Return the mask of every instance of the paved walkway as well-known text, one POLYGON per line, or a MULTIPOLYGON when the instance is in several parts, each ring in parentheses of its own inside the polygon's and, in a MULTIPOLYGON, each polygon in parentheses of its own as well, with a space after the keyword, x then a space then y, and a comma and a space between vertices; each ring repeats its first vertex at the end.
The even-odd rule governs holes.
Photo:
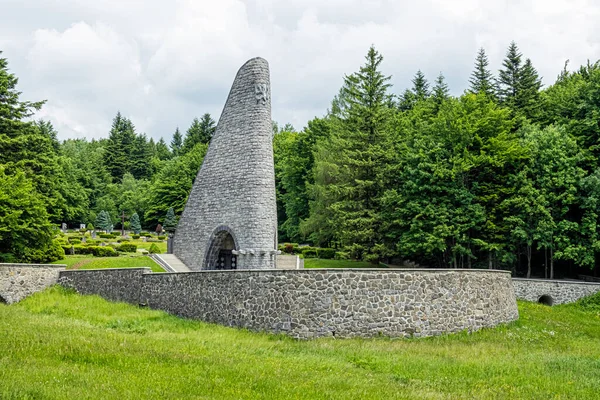
POLYGON ((167 272, 192 272, 178 257, 173 254, 153 254, 161 266, 166 267, 167 272))

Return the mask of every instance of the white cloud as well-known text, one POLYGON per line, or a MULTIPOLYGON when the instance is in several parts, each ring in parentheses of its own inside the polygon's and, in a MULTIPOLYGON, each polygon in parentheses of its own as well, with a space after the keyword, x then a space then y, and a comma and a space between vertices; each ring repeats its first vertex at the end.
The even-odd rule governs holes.
POLYGON ((600 15, 600 6, 593 0, 544 0, 493 2, 482 0, 428 0, 419 2, 387 0, 295 0, 281 1, 269 0, 173 1, 146 0, 120 1, 33 0, 29 1, 6 0, 0 20, 0 46, 20 80, 25 99, 49 99, 39 116, 54 121, 61 137, 105 137, 117 110, 132 118, 139 130, 157 138, 164 135, 167 140, 177 126, 185 130, 193 118, 209 111, 217 119, 237 69, 249 58, 262 55, 270 62, 273 88, 273 117, 281 124, 291 122, 299 129, 311 118, 323 114, 342 83, 343 75, 357 71, 368 48, 373 43, 384 56, 383 72, 393 75, 394 91, 398 94, 407 86, 416 70, 421 68, 431 81, 440 71, 445 74, 453 93, 458 94, 465 89, 477 49, 482 45, 489 54, 492 68, 497 71, 510 40, 515 40, 526 57, 530 57, 547 84, 551 84, 567 58, 572 68, 600 56, 600 31, 596 23, 600 15))

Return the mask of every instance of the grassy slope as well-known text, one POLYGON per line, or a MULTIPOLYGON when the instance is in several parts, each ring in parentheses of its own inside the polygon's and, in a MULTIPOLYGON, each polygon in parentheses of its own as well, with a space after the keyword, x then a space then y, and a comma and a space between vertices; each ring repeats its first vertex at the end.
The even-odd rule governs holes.
POLYGON ((150 267, 153 272, 165 272, 164 269, 157 264, 148 256, 134 255, 128 256, 124 255, 117 257, 96 257, 88 255, 67 255, 65 259, 54 262, 53 264, 66 264, 68 269, 78 269, 82 270, 89 269, 120 268, 150 267))
POLYGON ((434 338, 405 340, 373 339, 295 341, 285 337, 254 333, 176 318, 160 312, 107 302, 97 297, 65 293, 61 288, 53 288, 12 306, 0 305, 0 399, 42 399, 116 399, 143 398, 170 399, 190 398, 223 399, 259 398, 354 399, 407 398, 428 399, 451 398, 571 398, 576 399, 597 398, 600 388, 600 315, 597 311, 583 311, 574 305, 551 308, 535 304, 519 303, 521 319, 517 322, 494 329, 434 338))

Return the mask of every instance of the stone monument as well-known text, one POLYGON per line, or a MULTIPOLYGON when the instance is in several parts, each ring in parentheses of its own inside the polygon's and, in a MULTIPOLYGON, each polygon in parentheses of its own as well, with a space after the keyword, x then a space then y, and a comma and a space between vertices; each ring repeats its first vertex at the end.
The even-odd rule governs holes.
POLYGON ((277 226, 273 150, 269 69, 267 61, 261 58, 253 58, 244 64, 237 74, 200 170, 197 176, 175 234, 172 247, 174 254, 193 271, 212 269, 246 269, 275 268, 277 241, 277 226))

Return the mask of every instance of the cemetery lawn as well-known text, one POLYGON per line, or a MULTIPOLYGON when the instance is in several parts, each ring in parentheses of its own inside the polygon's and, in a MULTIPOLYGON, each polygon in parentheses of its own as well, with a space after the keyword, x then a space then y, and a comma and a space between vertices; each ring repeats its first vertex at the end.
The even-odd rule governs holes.
POLYGON ((363 261, 343 260, 320 259, 314 258, 308 258, 304 260, 304 268, 381 268, 382 266, 363 261))
POLYGON ((66 264, 68 269, 77 269, 81 270, 113 268, 132 268, 147 267, 151 268, 152 272, 165 272, 164 269, 154 262, 150 257, 142 255, 132 254, 130 255, 123 255, 116 257, 96 257, 89 255, 67 255, 65 259, 54 262, 52 264, 66 264))
POLYGON ((121 303, 111 303, 95 296, 80 296, 57 286, 10 306, 0 303, 0 399, 197 399, 454 399, 459 398, 548 399, 597 399, 600 392, 600 294, 589 310, 580 305, 546 306, 524 302, 519 302, 520 320, 510 324, 469 334, 465 333, 422 339, 324 339, 300 341, 281 336, 256 333, 178 318, 159 311, 144 309, 121 303))

